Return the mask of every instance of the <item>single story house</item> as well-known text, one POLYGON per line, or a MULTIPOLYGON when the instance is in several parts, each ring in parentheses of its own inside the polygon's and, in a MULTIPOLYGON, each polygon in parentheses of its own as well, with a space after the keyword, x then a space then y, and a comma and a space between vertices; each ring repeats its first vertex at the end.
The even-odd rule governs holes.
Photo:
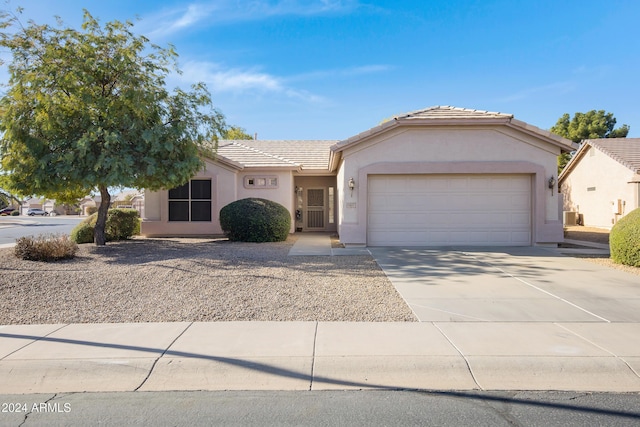
POLYGON ((623 216, 640 206, 640 138, 606 138, 585 140, 559 176, 559 181, 563 197, 564 216, 566 225, 574 225, 578 222, 583 225, 601 228, 610 228, 623 216))
POLYGON ((101 204, 101 196, 97 195, 91 196, 86 196, 79 202, 80 210, 80 216, 87 216, 91 214, 94 209, 97 210, 101 204))
POLYGON ((144 193, 139 190, 126 190, 121 192, 117 194, 111 198, 111 208, 123 208, 134 209, 138 211, 140 217, 144 217, 144 193))
POLYGON ((554 244, 563 241, 560 194, 556 191, 557 155, 577 149, 572 142, 518 120, 508 114, 444 106, 437 106, 399 116, 343 141, 220 141, 216 158, 207 158, 205 167, 184 186, 167 191, 146 192, 142 234, 150 236, 222 235, 218 219, 220 209, 229 203, 242 198, 257 197, 273 200, 285 206, 292 214, 292 232, 324 231, 338 233, 341 242, 346 245, 390 246, 531 245, 554 244))
POLYGON ((58 215, 62 215, 66 214, 65 206, 57 204, 55 200, 51 199, 48 199, 33 197, 23 201, 22 206, 22 214, 26 215, 28 209, 35 208, 41 209, 49 214, 58 215))

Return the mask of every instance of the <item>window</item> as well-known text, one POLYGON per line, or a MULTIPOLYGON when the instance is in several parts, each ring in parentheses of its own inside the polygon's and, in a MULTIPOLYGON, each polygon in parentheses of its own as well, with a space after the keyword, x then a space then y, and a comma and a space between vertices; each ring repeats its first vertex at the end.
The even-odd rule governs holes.
POLYGON ((278 188, 278 178, 271 176, 246 176, 244 179, 244 188, 278 188))
POLYGON ((211 222, 211 203, 212 187, 211 180, 201 179, 197 179, 189 182, 179 187, 169 190, 168 196, 169 200, 169 221, 174 221, 211 222))

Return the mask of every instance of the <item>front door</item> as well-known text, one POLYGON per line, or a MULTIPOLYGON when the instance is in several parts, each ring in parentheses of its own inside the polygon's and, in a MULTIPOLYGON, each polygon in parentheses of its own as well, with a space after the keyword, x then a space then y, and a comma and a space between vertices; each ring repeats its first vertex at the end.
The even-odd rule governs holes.
POLYGON ((306 229, 311 230, 324 230, 325 226, 325 189, 321 188, 312 188, 307 190, 307 195, 306 199, 307 203, 306 209, 307 217, 306 229))

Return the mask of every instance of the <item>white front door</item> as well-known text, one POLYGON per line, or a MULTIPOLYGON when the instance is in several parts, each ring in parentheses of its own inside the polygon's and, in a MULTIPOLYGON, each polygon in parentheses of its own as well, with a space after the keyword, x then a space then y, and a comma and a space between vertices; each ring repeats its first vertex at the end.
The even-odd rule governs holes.
POLYGON ((307 190, 306 205, 306 215, 307 213, 306 229, 311 230, 324 230, 325 226, 325 188, 311 188, 307 190))

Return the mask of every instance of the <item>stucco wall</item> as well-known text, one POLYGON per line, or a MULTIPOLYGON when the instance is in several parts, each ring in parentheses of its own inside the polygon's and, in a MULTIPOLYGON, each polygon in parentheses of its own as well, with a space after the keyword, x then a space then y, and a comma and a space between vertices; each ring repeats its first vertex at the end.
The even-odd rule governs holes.
POLYGON ((208 236, 223 235, 218 221, 219 211, 222 207, 236 199, 236 183, 237 179, 235 171, 206 160, 204 169, 195 175, 192 179, 205 179, 210 178, 212 182, 212 222, 172 222, 168 220, 168 191, 164 190, 156 192, 145 191, 145 214, 141 226, 141 234, 147 236, 175 236, 204 235, 208 236))
POLYGON ((546 184, 549 177, 553 176, 557 179, 557 157, 560 153, 560 149, 534 137, 509 128, 400 128, 361 142, 343 151, 343 162, 338 173, 338 185, 341 198, 341 222, 339 230, 341 241, 346 244, 366 244, 367 178, 369 174, 436 173, 527 173, 533 175, 534 225, 534 243, 562 242, 562 227, 559 209, 561 200, 556 191, 552 193, 546 184), (357 183, 352 196, 347 183, 352 176, 357 183))
POLYGON ((573 211, 582 214, 584 225, 601 228, 611 228, 616 221, 627 213, 638 207, 638 183, 629 183, 633 176, 633 172, 597 149, 588 147, 578 162, 562 182, 562 191, 564 200, 563 207, 564 211, 573 211), (622 201, 621 215, 615 215, 613 201, 617 210, 618 199, 622 201))
MULTIPOLYGON (((285 206, 289 211, 293 213, 293 181, 291 171, 255 170, 248 172, 234 170, 218 163, 207 161, 205 169, 196 174, 192 179, 205 179, 210 178, 212 182, 212 222, 172 222, 168 220, 168 191, 145 192, 145 214, 141 228, 141 234, 148 236, 160 236, 223 235, 219 222, 219 212, 223 207, 232 202, 243 198, 256 197, 272 200, 285 206), (246 176, 257 177, 275 177, 279 180, 277 188, 247 188, 244 181, 246 176)), ((293 224, 290 231, 294 231, 293 224)))

